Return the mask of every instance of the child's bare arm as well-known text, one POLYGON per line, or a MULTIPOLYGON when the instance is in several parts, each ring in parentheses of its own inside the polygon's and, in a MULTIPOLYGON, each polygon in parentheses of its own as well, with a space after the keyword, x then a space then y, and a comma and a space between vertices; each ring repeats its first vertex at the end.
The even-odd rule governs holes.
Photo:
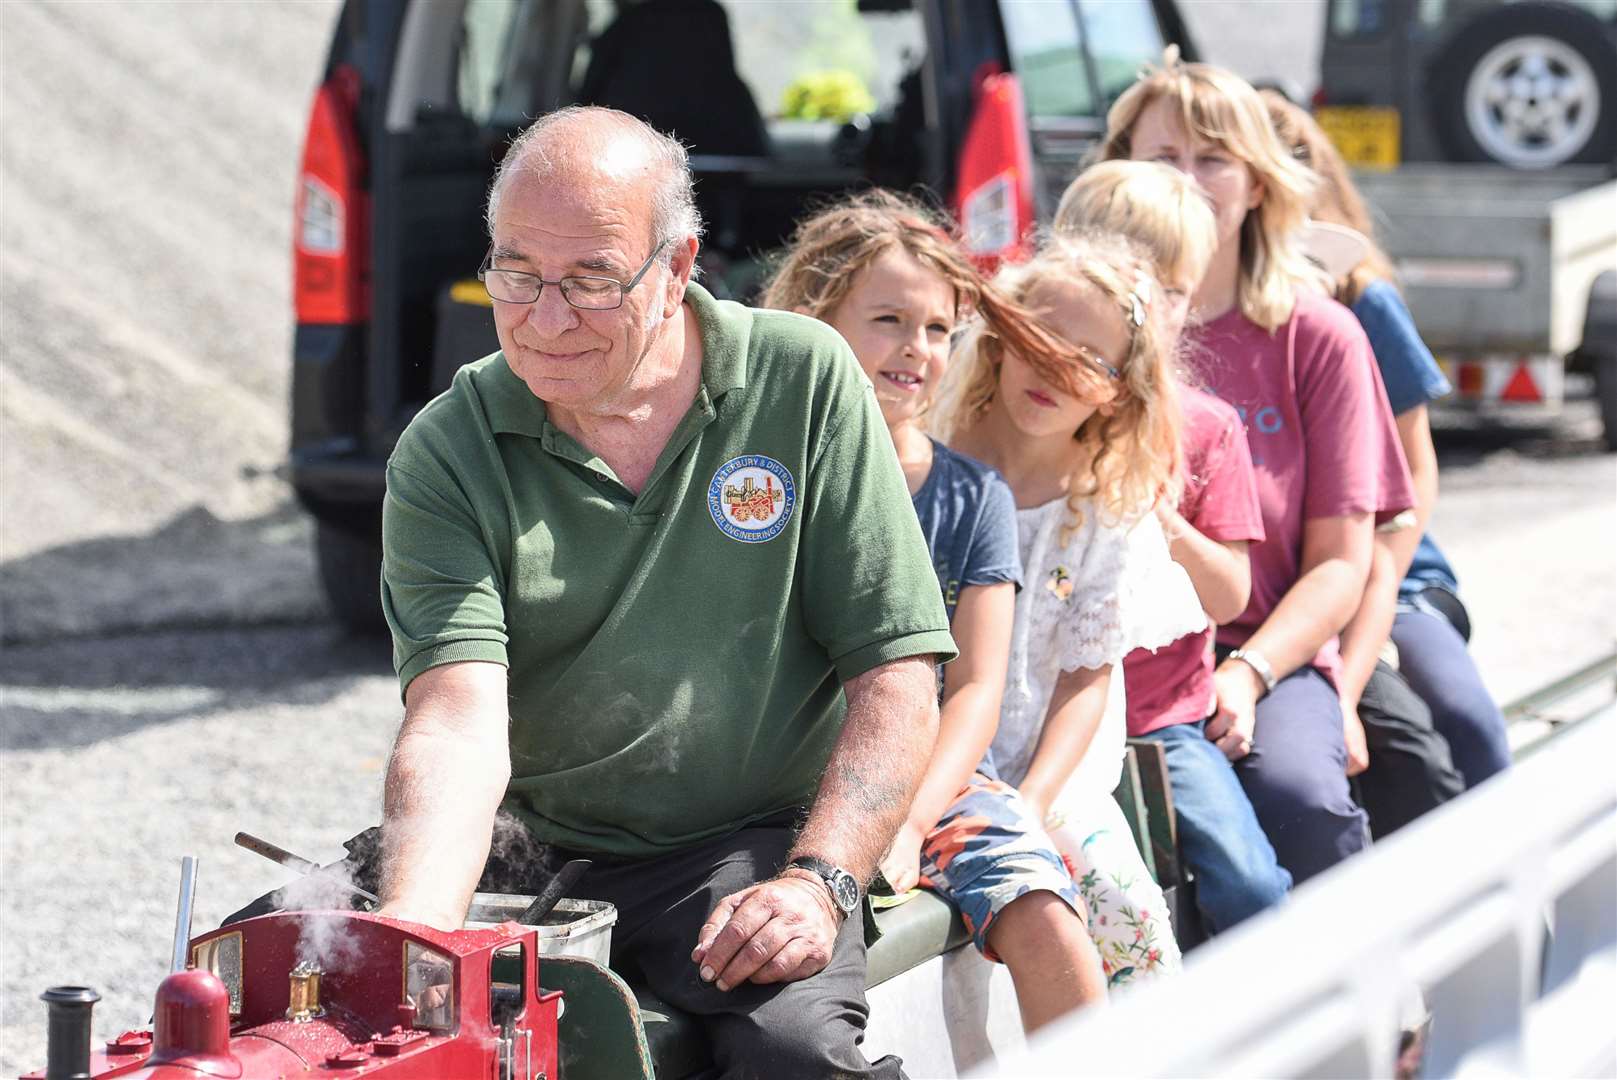
POLYGON ((1232 621, 1244 611, 1249 601, 1251 580, 1247 541, 1218 541, 1205 536, 1177 511, 1159 501, 1158 513, 1173 559, 1185 569, 1193 584, 1200 602, 1212 621, 1221 625, 1232 621))
POLYGON ((950 626, 959 651, 958 659, 945 666, 938 739, 907 818, 881 867, 893 888, 903 891, 915 882, 919 847, 978 766, 996 732, 1009 655, 1015 599, 1015 585, 1008 582, 963 587, 950 626))
POLYGON ((1063 673, 1055 687, 1034 757, 1019 788, 1024 800, 1042 820, 1090 746, 1102 718, 1107 700, 1111 671, 1109 666, 1101 669, 1082 668, 1063 673))
POLYGON ((951 626, 960 655, 945 667, 938 742, 908 819, 924 831, 930 830, 973 773, 993 739, 997 726, 1009 656, 1015 600, 1015 586, 1008 582, 963 588, 951 626))

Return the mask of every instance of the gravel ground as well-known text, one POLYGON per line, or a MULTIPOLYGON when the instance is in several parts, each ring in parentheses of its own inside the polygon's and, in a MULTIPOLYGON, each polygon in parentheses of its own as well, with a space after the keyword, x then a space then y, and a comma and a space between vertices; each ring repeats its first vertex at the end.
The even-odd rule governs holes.
MULTIPOLYGON (((304 118, 336 3, 54 3, 0 2, 0 644, 0 1076, 43 1064, 45 986, 74 981, 99 988, 98 1037, 144 1023, 167 960, 180 855, 201 858, 197 929, 288 879, 285 871, 232 846, 243 829, 319 861, 339 857, 342 840, 376 821, 381 769, 400 711, 384 643, 345 639, 322 621, 304 522, 271 472, 285 452, 290 200, 304 118)), ((1512 697, 1609 647, 1617 636, 1616 457, 1595 453, 1587 407, 1553 430, 1510 441, 1461 433, 1445 442, 1445 495, 1435 525, 1464 579, 1479 631, 1475 651, 1496 694, 1512 697)), ((1205 53, 1254 76, 1279 75, 1309 86, 1321 6, 1318 0, 1193 1, 1186 11, 1205 53)))
POLYGON ((2 697, 5 797, 0 808, 0 918, 4 921, 3 994, 0 998, 0 1076, 44 1064, 44 1010, 36 995, 50 985, 93 985, 105 996, 94 1017, 98 1038, 145 1025, 171 949, 180 855, 200 858, 194 928, 211 928, 250 899, 285 883, 290 873, 232 844, 240 829, 322 862, 342 857, 341 841, 378 820, 381 772, 399 716, 397 690, 382 642, 345 640, 333 630, 320 626, 168 632, 7 649, 2 697))

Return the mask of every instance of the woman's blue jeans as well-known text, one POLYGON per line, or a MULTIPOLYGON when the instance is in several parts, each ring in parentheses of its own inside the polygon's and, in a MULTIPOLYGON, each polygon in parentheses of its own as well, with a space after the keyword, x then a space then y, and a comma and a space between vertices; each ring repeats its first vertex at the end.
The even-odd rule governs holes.
POLYGON ((1183 860, 1196 876, 1196 902, 1209 931, 1217 933, 1280 901, 1291 887, 1291 875, 1281 866, 1228 759, 1204 734, 1205 720, 1162 728, 1143 736, 1163 746, 1171 784, 1183 860))

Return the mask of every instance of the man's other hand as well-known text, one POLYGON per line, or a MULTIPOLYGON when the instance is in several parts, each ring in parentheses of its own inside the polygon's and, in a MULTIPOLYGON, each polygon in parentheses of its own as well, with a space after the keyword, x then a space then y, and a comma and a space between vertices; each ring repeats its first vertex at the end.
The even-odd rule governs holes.
POLYGON ((842 916, 834 906, 824 882, 810 874, 790 870, 781 877, 748 887, 721 900, 701 929, 691 959, 700 966, 701 979, 714 983, 725 992, 744 981, 763 984, 801 980, 820 972, 829 963, 842 916))

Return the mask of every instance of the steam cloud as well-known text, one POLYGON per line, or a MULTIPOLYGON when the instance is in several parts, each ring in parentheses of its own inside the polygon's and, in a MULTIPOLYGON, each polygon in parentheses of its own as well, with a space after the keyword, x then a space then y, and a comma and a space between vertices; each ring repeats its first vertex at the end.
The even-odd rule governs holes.
POLYGON ((295 879, 276 894, 276 905, 283 911, 310 912, 304 917, 296 952, 298 960, 314 963, 327 973, 341 970, 358 958, 358 946, 346 933, 347 922, 341 913, 351 910, 354 893, 344 885, 352 883, 345 866, 340 864, 318 873, 295 879))

